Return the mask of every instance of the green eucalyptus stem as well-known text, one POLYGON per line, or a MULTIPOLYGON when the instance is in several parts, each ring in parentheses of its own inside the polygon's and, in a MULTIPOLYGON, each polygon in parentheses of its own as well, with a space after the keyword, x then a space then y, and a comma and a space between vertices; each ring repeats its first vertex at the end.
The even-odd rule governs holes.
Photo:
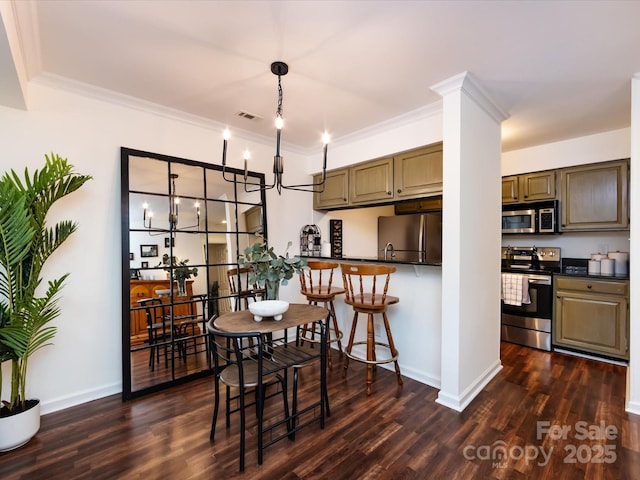
POLYGON ((256 243, 244 250, 244 254, 239 256, 238 261, 240 267, 246 268, 250 268, 248 279, 250 284, 255 284, 267 290, 267 299, 274 295, 272 284, 278 287, 281 285, 287 285, 289 280, 293 278, 294 274, 299 274, 307 268, 305 260, 296 255, 291 258, 288 254, 288 249, 293 243, 289 241, 284 255, 277 255, 274 251, 273 247, 268 247, 267 243, 256 243), (270 288, 272 293, 268 292, 270 288))

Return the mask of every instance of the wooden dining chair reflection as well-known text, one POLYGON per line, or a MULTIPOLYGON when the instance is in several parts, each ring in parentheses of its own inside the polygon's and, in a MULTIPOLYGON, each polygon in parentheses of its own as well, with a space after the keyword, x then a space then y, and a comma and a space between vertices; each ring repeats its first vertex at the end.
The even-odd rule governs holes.
POLYGON ((174 321, 178 326, 183 347, 182 353, 185 361, 187 360, 187 354, 190 352, 196 355, 204 351, 208 355, 208 345, 206 328, 208 295, 204 294, 197 294, 191 296, 187 301, 183 303, 182 313, 174 317, 174 321))
POLYGON ((230 290, 231 298, 234 298, 234 312, 243 309, 248 309, 249 299, 256 301, 259 299, 263 299, 265 295, 265 291, 254 284, 250 284, 249 281, 250 268, 235 268, 227 270, 227 274, 230 290))

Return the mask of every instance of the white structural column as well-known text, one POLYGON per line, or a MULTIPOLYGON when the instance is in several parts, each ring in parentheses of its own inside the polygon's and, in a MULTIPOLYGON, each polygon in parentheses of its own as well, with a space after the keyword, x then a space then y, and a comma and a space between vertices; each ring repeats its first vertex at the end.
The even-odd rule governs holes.
POLYGON ((461 412, 502 368, 500 359, 500 271, 501 219, 501 122, 507 117, 488 97, 471 74, 465 72, 432 87, 443 99, 443 223, 441 388, 436 402, 461 412))
POLYGON ((640 156, 640 73, 636 73, 632 79, 631 118, 631 135, 630 186, 629 190, 630 200, 630 263, 629 270, 631 274, 630 281, 630 332, 630 358, 627 382, 627 399, 626 408, 629 412, 640 415, 640 283, 637 279, 637 272, 640 272, 640 219, 638 215, 640 207, 640 173, 638 163, 640 156))
MULTIPOLYGON (((25 14, 35 10, 24 3, 16 2, 0 2, 0 105, 21 109, 26 109, 27 89, 28 79, 25 65, 23 61, 24 57, 19 36, 19 28, 16 22, 16 14, 15 9, 22 9, 25 14)), ((24 29, 25 25, 19 25, 24 29)))

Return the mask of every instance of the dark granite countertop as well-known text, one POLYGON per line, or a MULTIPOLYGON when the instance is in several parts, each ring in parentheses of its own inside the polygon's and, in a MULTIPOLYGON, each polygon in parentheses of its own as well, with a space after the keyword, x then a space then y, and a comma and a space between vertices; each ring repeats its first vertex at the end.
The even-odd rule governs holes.
POLYGON ((423 266, 433 266, 442 267, 442 262, 416 262, 408 261, 386 260, 371 256, 372 257, 357 257, 343 256, 338 258, 334 257, 312 256, 301 256, 301 258, 333 261, 340 262, 354 262, 373 263, 396 264, 414 265, 423 266))
POLYGON ((555 275, 599 279, 629 280, 629 273, 627 268, 627 272, 623 274, 592 274, 588 273, 588 267, 589 259, 579 258, 562 258, 562 267, 561 271, 555 275))
POLYGON ((629 280, 629 274, 609 275, 596 274, 567 272, 559 272, 554 274, 556 276, 572 277, 589 278, 595 279, 624 280, 629 280))

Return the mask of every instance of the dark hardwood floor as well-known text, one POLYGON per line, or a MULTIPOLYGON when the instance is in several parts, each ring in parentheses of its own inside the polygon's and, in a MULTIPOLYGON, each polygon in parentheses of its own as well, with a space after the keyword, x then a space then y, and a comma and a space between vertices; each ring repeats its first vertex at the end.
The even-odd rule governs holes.
MULTIPOLYGON (((436 404, 437 390, 405 377, 404 386, 397 387, 395 373, 379 368, 371 397, 365 395, 365 365, 352 361, 347 379, 342 379, 338 358, 328 376, 331 414, 323 431, 315 424, 299 432, 294 443, 286 439, 266 449, 262 466, 257 465, 254 413, 248 411, 246 471, 238 474, 239 421, 233 417, 231 429, 225 429, 223 413, 219 416, 216 442, 208 441, 212 409, 212 379, 207 378, 123 404, 116 395, 43 416, 41 431, 29 444, 18 450, 0 455, 0 479, 231 479, 495 479, 640 479, 640 417, 624 413, 626 368, 558 353, 542 352, 506 343, 502 345, 503 370, 461 414, 436 404)), ((315 373, 310 368, 304 372, 302 397, 310 395, 315 373)), ((266 414, 281 412, 275 398, 267 407, 266 414)))

